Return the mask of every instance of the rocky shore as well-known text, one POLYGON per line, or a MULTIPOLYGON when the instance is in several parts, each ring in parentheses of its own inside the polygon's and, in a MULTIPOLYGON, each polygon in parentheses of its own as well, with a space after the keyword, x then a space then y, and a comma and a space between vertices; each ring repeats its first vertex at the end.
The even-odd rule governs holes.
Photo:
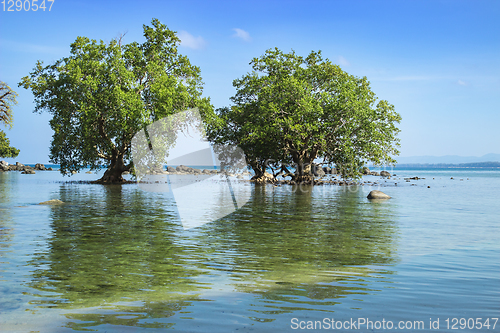
POLYGON ((22 164, 23 163, 17 162, 15 163, 17 164, 9 164, 5 161, 1 160, 3 161, 0 161, 0 172, 11 171, 19 171, 23 174, 35 174, 35 171, 53 171, 52 167, 47 168, 43 165, 45 164, 37 163, 34 167, 22 164))
MULTIPOLYGON (((284 178, 293 175, 278 173, 275 178, 271 173, 265 172, 261 178, 251 177, 255 175, 247 171, 240 173, 233 173, 212 169, 198 169, 181 165, 174 168, 170 166, 165 169, 160 168, 149 172, 148 175, 216 175, 218 174, 222 176, 234 177, 239 179, 262 184, 268 183, 276 186, 283 185, 299 185, 295 181, 284 178)), ((316 166, 312 168, 311 172, 314 177, 310 182, 302 182, 303 185, 342 185, 346 186, 353 185, 367 185, 375 186, 380 184, 376 181, 373 182, 369 181, 359 182, 341 179, 341 177, 334 168, 316 166)), ((381 177, 385 179, 391 179, 391 175, 388 171, 372 172, 366 167, 362 170, 364 175, 368 175, 381 177)), ((140 182, 148 183, 151 179, 144 180, 140 182)))
MULTIPOLYGON (((275 185, 298 185, 295 181, 283 178, 292 175, 280 174, 276 175, 276 177, 266 171, 264 176, 256 179, 251 172, 246 171, 242 173, 231 173, 224 171, 213 169, 200 169, 189 167, 184 165, 180 165, 176 167, 169 166, 165 169, 160 168, 151 171, 147 174, 154 175, 205 175, 225 175, 232 177, 257 183, 267 183, 275 185)), ((316 165, 310 170, 314 178, 309 184, 320 185, 325 185, 329 184, 334 185, 378 185, 377 182, 366 181, 363 183, 341 179, 337 179, 338 174, 335 168, 323 167, 316 165)), ((53 171, 52 167, 46 168, 42 163, 37 163, 34 167, 17 162, 14 164, 9 164, 4 161, 0 161, 0 172, 11 171, 18 171, 24 174, 34 174, 38 171, 53 171)), ((391 180, 391 175, 388 171, 374 172, 371 171, 365 166, 362 171, 363 175, 368 175, 377 176, 391 180)), ((306 182, 301 184, 307 185, 306 182)))

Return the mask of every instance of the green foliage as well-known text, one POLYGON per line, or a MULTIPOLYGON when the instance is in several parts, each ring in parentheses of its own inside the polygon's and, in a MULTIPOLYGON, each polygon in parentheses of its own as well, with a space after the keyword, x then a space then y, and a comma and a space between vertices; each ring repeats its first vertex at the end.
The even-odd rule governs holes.
POLYGON ((122 44, 122 38, 106 43, 79 36, 71 46, 70 56, 60 59, 51 65, 45 66, 39 61, 31 74, 23 78, 20 86, 31 89, 35 99, 35 112, 47 111, 53 115, 50 125, 54 131, 50 152, 50 161, 61 165, 61 172, 66 173, 86 167, 96 169, 104 165, 114 174, 109 176, 109 181, 122 181, 121 173, 131 169, 130 157, 131 141, 136 133, 156 120, 190 108, 199 107, 201 115, 207 115, 213 112, 209 100, 201 97, 202 91, 202 84, 199 67, 191 65, 187 57, 180 55, 176 49, 181 40, 174 33, 156 19, 152 19, 152 26, 143 26, 145 42, 139 43, 122 44))
POLYGON ((4 82, 0 80, 0 122, 3 122, 7 127, 12 127, 13 118, 12 113, 12 106, 18 103, 17 102, 16 97, 19 95, 14 91, 4 82))
MULTIPOLYGON (((11 128, 13 123, 12 106, 18 103, 17 102, 16 97, 19 95, 14 91, 4 82, 0 81, 0 123, 2 123, 7 127, 11 128)), ((17 157, 20 151, 15 148, 10 146, 10 142, 5 133, 0 129, 0 157, 9 158, 17 157)))
POLYGON ((20 151, 20 150, 10 146, 10 142, 6 135, 4 131, 0 130, 0 157, 8 158, 12 158, 17 157, 20 151))
POLYGON ((232 83, 238 92, 230 99, 235 105, 217 110, 219 118, 209 132, 209 136, 212 141, 222 144, 238 144, 245 152, 248 162, 257 173, 263 173, 266 165, 279 167, 292 164, 296 169, 295 179, 306 179, 310 169, 310 165, 317 158, 322 158, 324 164, 335 164, 344 177, 359 177, 359 167, 369 161, 378 164, 391 164, 397 162, 390 156, 398 154, 399 140, 396 135, 399 131, 395 124, 400 122, 401 117, 386 100, 378 101, 371 89, 367 77, 359 78, 342 71, 340 67, 322 58, 320 52, 311 52, 305 59, 294 52, 284 53, 276 48, 268 50, 262 57, 253 59, 250 64, 253 71, 232 83))

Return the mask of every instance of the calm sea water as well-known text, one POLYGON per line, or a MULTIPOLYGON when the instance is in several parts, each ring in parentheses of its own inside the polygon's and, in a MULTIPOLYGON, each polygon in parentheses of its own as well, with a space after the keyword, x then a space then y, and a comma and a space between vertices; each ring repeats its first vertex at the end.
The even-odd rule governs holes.
MULTIPOLYGON (((22 175, 17 172, 0 173, 0 332, 67 332, 76 330, 106 332, 166 331, 170 329, 183 332, 283 332, 336 330, 361 332, 420 331, 500 331, 500 325, 494 318, 500 318, 500 230, 499 207, 500 171, 448 170, 398 170, 398 176, 387 181, 370 175, 364 179, 379 184, 354 187, 323 186, 295 188, 288 186, 251 186, 250 202, 225 218, 186 231, 181 225, 174 201, 168 194, 145 192, 136 185, 108 186, 67 183, 57 172, 39 172, 35 175, 22 175), (366 199, 368 191, 378 189, 392 196, 390 200, 376 202, 366 199), (60 206, 41 206, 37 203, 57 198, 67 203, 60 206), (403 178, 415 176, 425 179, 407 181, 403 178)), ((97 175, 79 174, 70 179, 84 180, 97 179, 97 175)), ((195 211, 200 203, 192 202, 195 211)))

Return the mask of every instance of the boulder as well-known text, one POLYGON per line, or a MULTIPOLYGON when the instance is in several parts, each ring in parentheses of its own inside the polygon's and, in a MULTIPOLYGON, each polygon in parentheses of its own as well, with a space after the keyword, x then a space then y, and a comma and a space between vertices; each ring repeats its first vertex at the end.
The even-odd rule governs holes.
POLYGON ((92 174, 92 171, 87 171, 86 174, 92 174))
POLYGON ((8 171, 9 169, 9 165, 6 161, 2 160, 1 162, 0 160, 0 170, 4 171, 8 171))
POLYGON ((45 168, 44 164, 38 163, 36 164, 34 169, 37 170, 43 171, 46 170, 46 166, 45 168))
POLYGON ((259 177, 256 176, 256 175, 251 178, 251 182, 252 181, 259 183, 273 182, 274 178, 275 177, 271 174, 267 172, 263 172, 265 173, 259 177))
POLYGON ((192 169, 192 172, 195 174, 200 174, 203 172, 199 169, 192 169))
POLYGON ((362 168, 362 174, 365 175, 370 175, 371 173, 370 169, 369 168, 365 166, 365 167, 362 168))
POLYGON ((319 166, 316 165, 311 168, 312 170, 313 175, 317 177, 321 177, 325 175, 325 173, 323 169, 319 166))
POLYGON ((367 197, 369 199, 389 199, 392 198, 388 195, 382 192, 377 190, 374 190, 370 192, 367 197))
POLYGON ((390 177, 391 174, 387 171, 384 170, 380 172, 380 176, 385 177, 390 177))
POLYGON ((380 176, 380 173, 376 172, 370 172, 370 175, 376 176, 380 176))
POLYGON ((30 169, 26 170, 25 170, 20 173, 22 174, 35 174, 35 171, 33 170, 28 170, 30 169))
POLYGON ((184 165, 180 165, 176 167, 176 170, 177 172, 192 173, 194 169, 190 167, 188 167, 184 165))
POLYGON ((176 168, 169 166, 167 168, 167 172, 172 173, 173 173, 177 172, 176 168))
POLYGON ((45 170, 49 171, 53 171, 53 169, 54 168, 50 167, 45 170))
POLYGON ((271 174, 267 172, 264 172, 264 177, 270 179, 274 179, 274 176, 271 174))
POLYGON ((60 200, 56 199, 51 199, 53 200, 45 201, 38 204, 41 205, 57 205, 64 204, 64 202, 60 200))
POLYGON ((331 174, 332 169, 330 167, 326 166, 322 168, 325 174, 331 174))
POLYGON ((318 176, 320 177, 325 175, 325 173, 321 167, 320 165, 314 164, 311 167, 311 172, 314 176, 318 177, 318 176))

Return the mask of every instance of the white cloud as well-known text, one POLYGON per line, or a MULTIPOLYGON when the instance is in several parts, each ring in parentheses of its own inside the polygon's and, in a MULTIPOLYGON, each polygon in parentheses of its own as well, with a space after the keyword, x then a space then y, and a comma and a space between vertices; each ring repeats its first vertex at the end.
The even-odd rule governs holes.
POLYGON ((181 46, 182 46, 193 49, 204 49, 207 44, 207 42, 200 36, 196 37, 192 35, 186 31, 179 31, 178 36, 181 40, 181 46))
POLYGON ((458 85, 465 86, 467 85, 467 83, 461 80, 458 80, 457 83, 458 85))
POLYGON ((342 56, 339 56, 338 59, 338 63, 342 66, 349 66, 350 64, 350 63, 347 59, 342 56))
POLYGON ((243 30, 238 28, 234 28, 233 31, 235 31, 235 35, 234 33, 233 36, 234 37, 240 38, 247 42, 250 42, 252 38, 251 38, 249 33, 243 30))

